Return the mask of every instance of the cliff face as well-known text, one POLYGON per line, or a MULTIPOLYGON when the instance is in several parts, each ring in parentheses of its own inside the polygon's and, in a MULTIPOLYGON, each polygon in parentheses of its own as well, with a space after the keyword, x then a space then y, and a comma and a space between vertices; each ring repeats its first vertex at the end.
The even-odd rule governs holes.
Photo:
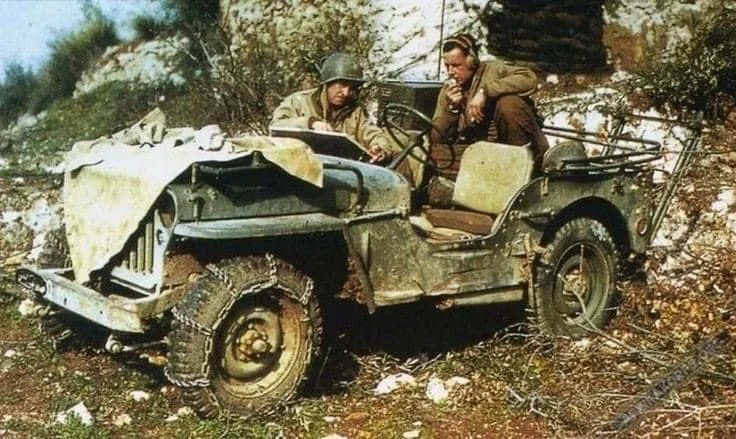
MULTIPOLYGON (((701 18, 717 14, 729 2, 722 0, 663 2, 655 0, 506 0, 494 1, 480 0, 444 1, 444 22, 443 18, 443 0, 426 0, 422 2, 410 2, 399 0, 351 0, 345 4, 360 8, 373 7, 376 34, 380 36, 369 52, 370 75, 376 77, 401 77, 405 79, 434 79, 443 72, 437 58, 441 37, 460 31, 476 34, 484 52, 511 60, 528 62, 547 72, 590 72, 610 69, 629 70, 648 53, 665 50, 678 40, 689 38, 701 18)), ((97 65, 84 75, 77 87, 77 94, 87 93, 105 82, 116 80, 136 82, 181 84, 185 81, 181 65, 189 40, 172 38, 168 41, 142 43, 136 46, 120 46, 110 49, 97 65)), ((248 21, 261 17, 264 12, 257 2, 245 0, 220 0, 222 22, 231 34, 233 51, 238 52, 238 46, 254 40, 248 33, 256 30, 248 21)), ((296 26, 308 27, 320 20, 319 5, 323 2, 303 0, 299 2, 272 2, 269 7, 276 17, 272 31, 288 35, 298 35, 296 26)), ((336 38, 359 40, 363 32, 342 27, 336 38)), ((321 48, 305 47, 303 57, 321 48)))
POLYGON ((127 82, 160 86, 166 85, 183 86, 187 81, 184 74, 187 57, 186 52, 190 43, 189 39, 185 37, 170 37, 163 40, 146 41, 136 44, 128 44, 110 47, 100 59, 90 69, 83 73, 76 86, 74 97, 86 94, 108 82, 115 81, 127 82))
MULTIPOLYGON (((699 19, 718 13, 729 2, 722 0, 687 0, 672 2, 653 0, 513 0, 467 0, 457 1, 429 0, 414 3, 398 0, 369 0, 382 12, 374 17, 378 26, 382 27, 382 40, 378 41, 375 51, 385 53, 396 53, 391 67, 384 72, 396 72, 412 78, 433 77, 437 69, 436 52, 440 38, 459 31, 467 31, 476 34, 489 54, 517 61, 527 61, 548 72, 588 72, 607 69, 628 70, 651 51, 658 52, 671 47, 677 40, 689 38, 699 19), (441 19, 444 5, 444 27, 441 19)), ((245 0, 220 0, 223 19, 234 31, 234 44, 238 45, 238 28, 247 29, 249 1, 245 0)), ((318 2, 304 1, 291 7, 298 9, 308 9, 318 2)))

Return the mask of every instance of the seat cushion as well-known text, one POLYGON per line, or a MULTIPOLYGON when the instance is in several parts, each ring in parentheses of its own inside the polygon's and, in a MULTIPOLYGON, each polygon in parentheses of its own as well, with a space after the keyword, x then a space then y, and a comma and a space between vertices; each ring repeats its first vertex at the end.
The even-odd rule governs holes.
POLYGON ((435 227, 439 227, 459 230, 479 235, 486 235, 490 233, 494 220, 492 216, 480 213, 450 209, 426 209, 423 214, 429 222, 435 227))
POLYGON ((479 235, 461 230, 443 227, 436 227, 429 222, 425 216, 420 215, 418 216, 410 216, 409 221, 416 231, 431 241, 453 241, 473 239, 479 235))

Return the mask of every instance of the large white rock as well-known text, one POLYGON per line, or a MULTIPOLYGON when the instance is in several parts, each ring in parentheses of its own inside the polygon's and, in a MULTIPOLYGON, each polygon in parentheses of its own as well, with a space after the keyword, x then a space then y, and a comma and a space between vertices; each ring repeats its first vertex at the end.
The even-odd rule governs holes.
POLYGON ((442 380, 436 377, 431 377, 428 383, 425 394, 426 394, 427 398, 434 402, 435 404, 439 404, 443 402, 448 398, 450 393, 445 384, 442 380))
POLYGON ((386 377, 379 382, 373 392, 377 395, 388 394, 402 387, 411 386, 416 386, 416 379, 412 376, 405 373, 398 373, 386 377))
POLYGON ((67 410, 57 413, 55 418, 55 422, 64 425, 68 423, 71 417, 77 417, 83 425, 91 426, 93 422, 93 418, 91 414, 82 401, 67 410))
POLYGON ((154 85, 163 85, 168 84, 176 86, 184 85, 186 81, 181 73, 190 41, 187 37, 174 36, 161 40, 146 41, 132 47, 128 44, 110 47, 96 64, 82 75, 76 86, 74 98, 90 92, 104 84, 112 81, 131 82, 154 85))

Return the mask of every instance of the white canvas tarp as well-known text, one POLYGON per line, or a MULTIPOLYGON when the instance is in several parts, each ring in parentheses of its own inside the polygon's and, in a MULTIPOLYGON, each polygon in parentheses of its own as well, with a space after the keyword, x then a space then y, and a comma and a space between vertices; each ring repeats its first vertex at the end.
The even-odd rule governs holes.
POLYGON ((120 252, 145 215, 167 185, 195 162, 227 162, 249 155, 259 150, 266 159, 280 167, 290 174, 317 186, 322 186, 323 173, 322 164, 305 143, 296 139, 249 136, 237 138, 225 138, 216 126, 209 126, 199 130, 189 128, 170 130, 163 134, 163 114, 149 114, 141 122, 109 138, 78 142, 66 156, 63 196, 65 225, 75 277, 81 283, 88 281, 92 272, 105 266, 113 256, 120 252))

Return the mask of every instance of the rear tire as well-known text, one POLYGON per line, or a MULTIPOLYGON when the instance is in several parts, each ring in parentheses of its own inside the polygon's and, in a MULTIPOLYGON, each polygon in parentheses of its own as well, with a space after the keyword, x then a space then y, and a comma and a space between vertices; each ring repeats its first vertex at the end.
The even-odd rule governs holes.
POLYGON ((183 388, 184 395, 195 411, 207 418, 223 413, 244 417, 271 411, 293 398, 306 382, 319 351, 322 333, 322 319, 313 288, 312 279, 272 256, 231 259, 208 267, 209 271, 197 280, 192 290, 174 309, 174 319, 169 337, 169 362, 165 372, 170 380, 183 388))
POLYGON ((588 218, 576 218, 566 223, 556 231, 552 240, 546 247, 536 266, 537 283, 535 288, 532 309, 533 319, 544 333, 577 337, 587 334, 590 329, 603 327, 616 312, 618 296, 616 282, 619 260, 619 252, 608 230, 598 221, 588 218))

